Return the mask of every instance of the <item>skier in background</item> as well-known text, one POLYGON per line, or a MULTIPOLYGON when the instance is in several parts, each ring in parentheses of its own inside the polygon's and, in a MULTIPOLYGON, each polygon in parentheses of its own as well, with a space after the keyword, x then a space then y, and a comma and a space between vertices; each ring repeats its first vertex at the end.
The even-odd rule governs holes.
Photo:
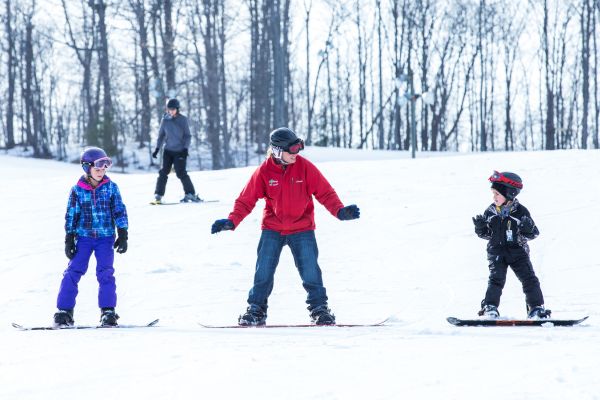
POLYGON ((157 158, 159 152, 164 143, 163 161, 162 167, 159 171, 155 191, 155 200, 151 203, 156 204, 161 204, 165 193, 168 176, 173 166, 175 167, 176 176, 181 180, 184 191, 184 196, 180 202, 198 202, 203 201, 197 195, 194 187, 186 169, 188 151, 191 140, 190 130, 187 117, 179 113, 180 105, 178 99, 172 98, 167 101, 166 106, 166 112, 160 124, 158 140, 156 148, 152 154, 152 158, 157 158))
POLYGON ((323 284, 321 270, 317 262, 318 250, 314 231, 315 229, 313 196, 335 216, 341 220, 359 219, 360 213, 356 205, 344 206, 330 184, 313 164, 298 154, 304 147, 304 142, 290 129, 282 127, 270 133, 270 147, 266 159, 255 171, 235 202, 234 208, 228 218, 215 221, 211 229, 212 234, 225 230, 234 230, 253 209, 258 199, 264 198, 266 203, 263 213, 262 232, 257 251, 258 254, 253 286, 249 293, 247 310, 238 320, 239 325, 264 325, 267 317, 268 298, 273 288, 275 271, 278 264, 281 252, 285 245, 289 246, 306 291, 308 308, 312 322, 318 325, 335 325, 335 318, 328 306, 326 290, 323 284))
POLYGON ((485 211, 483 215, 478 215, 473 218, 476 233, 480 238, 488 240, 487 248, 490 276, 489 274, 488 286, 485 296, 481 303, 481 309, 478 314, 488 318, 499 318, 498 308, 502 291, 505 284, 509 265, 522 284, 526 299, 528 318, 533 319, 549 318, 552 312, 544 308, 544 300, 539 281, 535 274, 529 255, 529 248, 527 241, 535 238, 539 235, 539 231, 531 217, 529 212, 516 198, 523 186, 521 178, 516 173, 495 171, 489 179, 492 183, 493 203, 485 211))
POLYGON ((122 200, 118 186, 105 173, 112 165, 112 161, 101 148, 91 147, 83 151, 80 161, 85 173, 71 190, 65 216, 66 224, 65 252, 70 261, 64 273, 57 299, 58 312, 54 314, 54 324, 59 327, 74 325, 74 308, 80 279, 86 273, 92 253, 94 253, 97 261, 96 274, 99 285, 98 302, 101 312, 100 322, 102 326, 115 326, 119 317, 115 311, 117 297, 113 265, 115 248, 118 253, 127 252, 128 228, 128 219, 125 205, 122 200), (115 241, 115 226, 117 230, 117 237, 115 241))

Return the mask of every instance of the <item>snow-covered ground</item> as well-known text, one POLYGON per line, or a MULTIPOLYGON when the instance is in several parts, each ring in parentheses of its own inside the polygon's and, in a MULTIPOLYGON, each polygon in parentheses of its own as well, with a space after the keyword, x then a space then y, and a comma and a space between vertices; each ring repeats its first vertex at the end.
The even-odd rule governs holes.
MULTIPOLYGON (((244 309, 253 274, 262 202, 236 231, 210 235, 212 221, 227 216, 235 199, 254 168, 191 173, 201 198, 220 199, 219 203, 150 207, 156 174, 109 174, 120 187, 130 216, 129 251, 116 257, 120 323, 144 323, 160 317, 160 327, 149 329, 20 332, 9 326, 12 321, 28 325, 50 324, 61 275, 65 267, 63 222, 68 192, 82 171, 77 165, 4 156, 0 156, 0 399, 407 399, 600 399, 600 261, 598 250, 600 219, 600 151, 571 151, 504 153, 408 158, 406 154, 308 149, 305 154, 316 162, 346 204, 359 204, 361 220, 344 222, 334 219, 321 205, 316 205, 317 235, 325 284, 338 322, 375 322, 392 315, 389 326, 373 328, 318 328, 209 330, 197 324, 233 324, 244 309), (556 318, 591 317, 579 327, 457 328, 444 321, 447 316, 474 317, 488 282, 485 243, 474 235, 471 217, 482 212, 492 199, 487 178, 494 169, 516 171, 526 183, 519 200, 530 209, 542 235, 531 243, 532 259, 548 305, 556 318)), ((284 249, 269 307, 269 323, 307 323, 305 295, 288 249, 284 249)), ((75 314, 78 324, 95 324, 99 318, 94 259, 82 281, 75 314)), ((524 295, 514 274, 510 272, 499 311, 506 316, 525 317, 524 295)), ((167 199, 176 200, 182 195, 179 181, 172 175, 167 186, 167 199)))

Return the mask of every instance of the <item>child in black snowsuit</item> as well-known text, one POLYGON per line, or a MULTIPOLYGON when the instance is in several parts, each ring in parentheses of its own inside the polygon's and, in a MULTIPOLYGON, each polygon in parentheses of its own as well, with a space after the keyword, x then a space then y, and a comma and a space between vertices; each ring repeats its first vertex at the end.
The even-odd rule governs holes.
POLYGON ((529 212, 516 198, 523 186, 521 178, 516 173, 495 171, 489 179, 492 184, 491 188, 494 201, 485 211, 483 215, 478 215, 473 218, 476 233, 480 238, 488 240, 487 250, 490 272, 486 294, 481 303, 481 309, 478 315, 490 318, 499 318, 498 308, 503 288, 505 284, 509 265, 522 284, 526 299, 528 318, 549 318, 551 311, 544 308, 544 300, 539 281, 535 274, 529 255, 529 248, 527 241, 535 238, 539 235, 539 231, 531 217, 529 212))

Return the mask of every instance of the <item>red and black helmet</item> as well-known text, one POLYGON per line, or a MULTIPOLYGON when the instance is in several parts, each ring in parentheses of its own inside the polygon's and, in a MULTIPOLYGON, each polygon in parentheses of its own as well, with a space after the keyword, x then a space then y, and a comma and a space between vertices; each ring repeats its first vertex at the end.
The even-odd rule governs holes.
POLYGON ((523 187, 522 179, 516 173, 508 172, 502 172, 494 171, 492 175, 489 177, 489 181, 492 182, 492 188, 496 190, 501 194, 508 200, 514 200, 520 192, 523 187))

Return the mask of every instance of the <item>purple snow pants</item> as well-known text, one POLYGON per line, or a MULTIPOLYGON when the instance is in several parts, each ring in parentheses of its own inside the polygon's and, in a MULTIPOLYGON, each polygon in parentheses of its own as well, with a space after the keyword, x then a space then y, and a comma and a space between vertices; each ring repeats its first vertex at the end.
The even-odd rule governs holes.
POLYGON ((78 293, 78 284, 82 276, 87 272, 88 266, 92 253, 95 253, 95 257, 97 262, 96 274, 99 284, 98 303, 100 308, 111 307, 116 307, 116 287, 113 268, 114 256, 113 244, 115 239, 112 235, 111 237, 94 238, 82 237, 78 238, 76 246, 76 252, 74 258, 70 260, 68 266, 63 275, 57 300, 57 309, 68 310, 74 309, 76 297, 78 293))

